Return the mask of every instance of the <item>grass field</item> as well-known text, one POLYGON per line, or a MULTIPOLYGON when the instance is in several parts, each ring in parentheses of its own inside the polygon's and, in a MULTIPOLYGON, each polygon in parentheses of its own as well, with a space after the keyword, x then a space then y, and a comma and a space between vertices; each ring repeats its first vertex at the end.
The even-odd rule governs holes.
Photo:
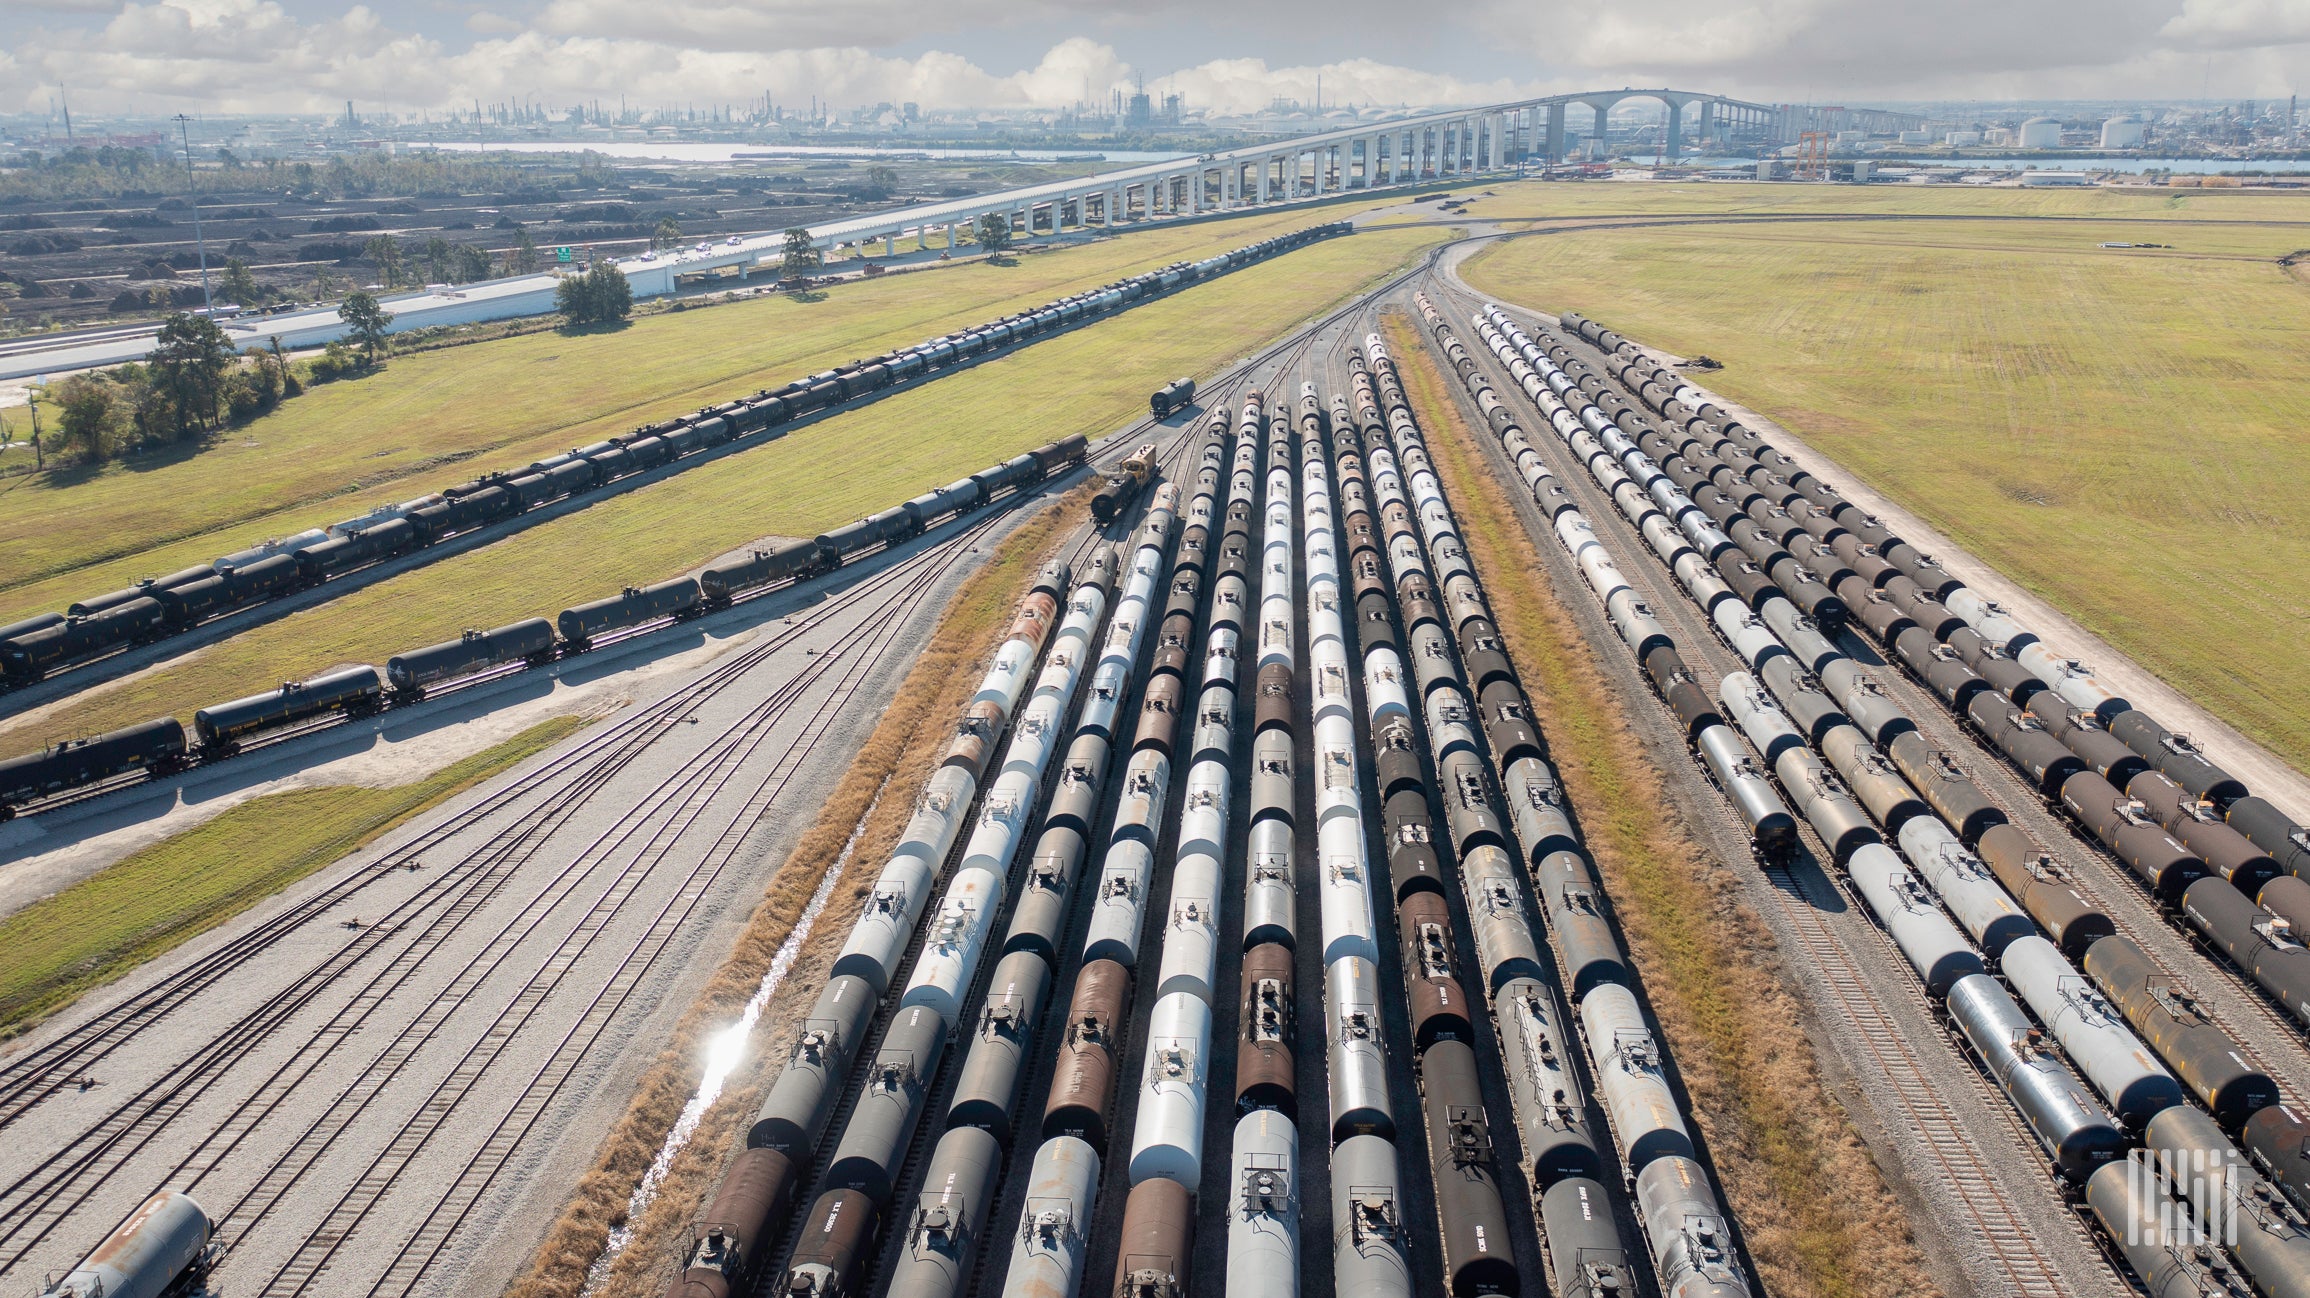
POLYGON ((1098 243, 844 286, 813 302, 783 295, 641 318, 620 331, 576 336, 543 333, 400 357, 379 375, 316 388, 207 448, 47 477, 0 479, 0 623, 215 557, 256 541, 330 522, 493 469, 512 467, 643 424, 1178 260, 1199 257, 1340 215, 1338 207, 1136 232, 1098 243))
POLYGON ((2310 603, 2300 574, 2310 567, 2310 282, 2276 259, 2310 244, 2310 198, 1979 191, 1948 195, 1965 206, 2070 207, 2098 219, 2142 206, 2131 221, 2038 223, 1931 221, 1718 225, 1557 233, 1504 243, 1475 257, 1465 275, 1476 287, 1542 310, 1578 309, 1646 343, 1726 363, 1708 384, 1782 422, 1847 468, 2285 758, 2310 769, 2310 603), (2096 247, 2105 238, 2175 244, 2174 251, 2117 251, 2096 247))
POLYGON ((47 719, 0 721, 0 756, 165 713, 189 716, 192 708, 350 661, 380 662, 397 651, 453 637, 464 627, 498 625, 676 574, 763 535, 810 535, 1032 447, 1075 433, 1099 435, 1144 410, 1145 392, 1178 373, 1207 373, 1365 287, 1444 237, 1441 231, 1407 228, 1321 243, 805 429, 738 455, 594 505, 478 550, 432 564, 201 650, 177 665, 90 690, 47 719))
POLYGON ((425 810, 562 739, 583 724, 576 718, 558 716, 416 782, 387 788, 337 786, 268 795, 227 810, 205 824, 155 844, 80 882, 0 920, 0 949, 10 953, 0 964, 0 1040, 85 991, 196 936, 425 810))

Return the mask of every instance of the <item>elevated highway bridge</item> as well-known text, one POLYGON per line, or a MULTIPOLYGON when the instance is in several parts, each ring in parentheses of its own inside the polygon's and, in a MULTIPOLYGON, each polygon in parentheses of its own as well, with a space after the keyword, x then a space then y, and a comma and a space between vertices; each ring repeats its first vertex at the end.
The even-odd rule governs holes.
MULTIPOLYGON (((1922 124, 1915 116, 1880 111, 1753 103, 1711 92, 1622 87, 1427 112, 973 196, 904 206, 805 227, 813 245, 823 250, 856 248, 888 254, 956 245, 958 233, 988 214, 1008 215, 1014 230, 1028 236, 1075 228, 1110 228, 1334 197, 1342 194, 1457 179, 1565 158, 1578 141, 1601 140, 1610 112, 1628 100, 1655 100, 1667 109, 1662 155, 1671 162, 1681 156, 1688 136, 1696 146, 1735 137, 1793 143, 1805 131, 1832 129, 1892 130, 1922 124)), ((543 314, 554 309, 555 273, 542 273, 392 294, 381 299, 396 331, 543 314)), ((776 270, 785 253, 783 232, 614 260, 640 297, 673 293, 685 282, 738 279, 776 270)), ((0 381, 141 360, 153 345, 151 329, 111 329, 0 350, 0 381)), ((238 347, 258 350, 277 337, 285 348, 317 347, 349 333, 333 307, 227 322, 238 347)))

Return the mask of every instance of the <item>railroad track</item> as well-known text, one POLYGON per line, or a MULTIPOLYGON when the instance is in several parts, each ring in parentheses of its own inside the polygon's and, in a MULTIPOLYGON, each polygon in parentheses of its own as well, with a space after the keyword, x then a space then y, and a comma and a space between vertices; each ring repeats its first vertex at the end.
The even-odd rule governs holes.
MULTIPOLYGON (((1861 971, 1858 953, 1826 918, 1823 906, 1862 915, 1827 878, 1807 882, 1786 868, 1764 871, 1783 923, 1818 969, 1835 1011, 1845 1019, 1868 1064, 1885 1078, 1896 1111, 1887 1124, 1906 1123, 1954 1201, 1965 1233, 1980 1243, 1999 1278, 2017 1295, 2068 1294, 2078 1292, 2040 1240, 2022 1227, 2020 1206, 1999 1179, 1976 1130, 1950 1105, 1944 1090, 1949 1064, 1931 1068, 1861 971)), ((1646 548, 1603 519, 1621 520, 1619 510, 1553 434, 1529 439, 1590 520, 1620 569, 1674 636, 1711 698, 1725 673, 1745 670, 1646 548)), ((1560 589, 1576 591, 1565 600, 1596 639, 1618 641, 1547 526, 1516 491, 1509 493, 1560 589)), ((2018 1155, 2042 1165, 2035 1140, 2023 1130, 2002 1094, 1992 1094, 1967 1055, 1956 1058, 1985 1112, 1996 1114, 2018 1155)), ((1474 431, 1489 469, 1511 484, 1519 481, 1495 442, 1480 433, 1489 426, 1455 385, 1452 396, 1474 431)), ((1469 297, 1455 286, 1437 279, 1426 286, 1431 295, 1465 313, 1469 297)), ((2059 1212, 2080 1251, 2096 1248, 2076 1213, 2065 1205, 2059 1212)), ((1500 391, 1516 391, 1486 349, 1470 349, 1500 391)), ((1878 935, 1874 959, 1907 970, 1873 921, 1864 921, 1878 935)), ((1800 822, 1801 838, 1815 863, 1830 857, 1809 825, 1800 822)), ((1899 984, 1928 1022, 1939 1021, 1904 975, 1899 984)), ((1730 817, 1718 798, 1709 797, 1711 816, 1730 817)), ((1519 408, 1519 422, 1529 427, 1529 413, 1519 408)), ((1694 764, 1696 781, 1711 782, 1694 764)))
MULTIPOLYGON (((2249 1050, 2292 1100, 2310 1092, 2310 1035, 2286 1008, 2244 975, 2173 908, 2148 894, 2135 874, 2079 826, 2056 801, 2044 797, 2015 771, 2009 762, 1882 646, 1849 625, 1836 641, 1837 647, 1872 670, 1879 682, 1941 751, 1977 754, 1967 767, 1981 791, 2067 869, 2074 886, 2147 955, 2160 973, 2193 988, 2201 1012, 2249 1050), (2214 973, 2210 980, 2185 975, 2207 967, 2214 973)), ((1602 375, 1601 354, 1577 335, 1556 331, 1602 375)), ((1447 290, 1461 310, 1472 309, 1475 298, 1455 286, 1447 290)), ((1487 350, 1479 360, 1496 379, 1504 378, 1487 350)))
MULTIPOLYGON (((418 859, 416 855, 534 794, 545 798, 383 920, 363 928, 353 941, 74 1140, 68 1155, 0 1192, 10 1226, 0 1244, 14 1250, 0 1265, 4 1274, 117 1169, 206 1093, 239 1057, 279 1029, 308 998, 347 974, 429 910, 433 913, 411 944, 355 994, 354 1001, 258 1097, 275 1105, 294 1082, 299 1065, 307 1072, 387 998, 438 943, 470 917, 587 799, 630 765, 650 744, 752 668, 815 627, 817 613, 708 671, 701 679, 389 856, 192 969, 108 1012, 64 1048, 47 1050, 27 1068, 11 1060, 13 1117, 19 1117, 95 1059, 118 1049, 178 1005, 255 959, 367 885, 418 859)), ((939 576, 996 517, 992 516, 869 580, 860 589, 894 603, 925 598, 939 576)), ((203 1147, 219 1155, 246 1134, 235 1123, 203 1147)))
MULTIPOLYGON (((670 779, 644 801, 662 808, 667 798, 680 800, 674 813, 633 856, 633 865, 608 889, 419 1110, 261 1292, 270 1295, 305 1294, 319 1278, 338 1248, 443 1126, 605 927, 619 914, 646 870, 641 863, 658 859, 714 806, 807 690, 842 664, 844 675, 805 733, 733 808, 715 841, 621 959, 617 969, 493 1127, 370 1292, 374 1294, 407 1293, 418 1284, 641 979, 730 861, 759 818, 859 693, 870 671, 964 553, 958 546, 945 564, 925 568, 877 618, 781 689, 776 700, 725 735, 685 789, 670 779)), ((962 539, 983 535, 983 525, 962 539)))

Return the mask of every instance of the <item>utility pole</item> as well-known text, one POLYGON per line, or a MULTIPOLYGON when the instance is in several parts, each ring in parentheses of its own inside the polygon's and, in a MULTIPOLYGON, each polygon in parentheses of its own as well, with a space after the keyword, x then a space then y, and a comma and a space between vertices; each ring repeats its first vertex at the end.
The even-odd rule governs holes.
POLYGON ((32 385, 27 388, 27 404, 30 415, 32 430, 31 439, 36 461, 36 472, 44 470, 44 460, 41 444, 41 435, 37 407, 38 386, 46 381, 44 375, 32 385))
POLYGON ((189 117, 181 113, 176 116, 179 125, 188 174, 188 184, 191 188, 191 202, 196 230, 196 246, 198 250, 205 313, 213 320, 213 301, 211 297, 208 270, 205 257, 205 241, 198 206, 197 179, 189 148, 189 117))

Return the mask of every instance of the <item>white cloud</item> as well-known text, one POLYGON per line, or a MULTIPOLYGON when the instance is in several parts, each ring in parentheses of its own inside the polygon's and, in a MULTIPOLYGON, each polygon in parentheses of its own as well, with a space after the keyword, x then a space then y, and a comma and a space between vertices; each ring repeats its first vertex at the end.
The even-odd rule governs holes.
POLYGON ((2163 26, 2161 35, 2181 46, 2206 49, 2239 49, 2310 41, 2310 0, 2185 0, 2182 11, 2163 26))
POLYGON ((343 106, 428 110, 510 99, 554 105, 620 97, 639 105, 744 103, 767 94, 782 104, 914 102, 930 107, 1058 107, 1138 83, 1220 112, 1254 110, 1278 96, 1337 104, 1466 104, 1537 91, 1667 85, 1760 100, 1865 101, 1895 98, 2284 95, 2310 71, 2310 0, 2095 0, 2090 21, 2068 0, 1682 0, 1480 0, 1461 8, 1411 16, 1383 0, 1172 0, 1160 10, 1122 10, 1103 0, 696 0, 479 0, 473 3, 328 7, 328 0, 0 0, 23 17, 0 34, 0 102, 37 110, 61 81, 93 111, 315 112, 343 106), (1189 67, 1157 62, 1163 49, 1197 50, 1189 67), (1308 48, 1367 52, 1361 57, 1289 58, 1308 48))

